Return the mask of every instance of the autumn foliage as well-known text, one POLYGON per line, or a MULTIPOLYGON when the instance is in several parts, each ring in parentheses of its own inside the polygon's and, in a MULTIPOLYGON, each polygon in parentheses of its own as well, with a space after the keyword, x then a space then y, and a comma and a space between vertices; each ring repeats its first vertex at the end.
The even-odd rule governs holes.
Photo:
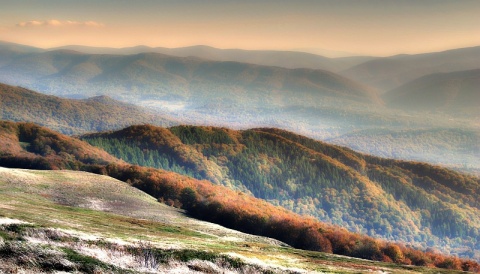
POLYGON ((185 209, 191 216, 245 232, 277 239, 297 248, 338 254, 380 261, 471 271, 480 271, 480 265, 476 262, 430 252, 424 252, 399 244, 387 242, 351 232, 339 227, 322 223, 313 218, 298 215, 241 192, 232 190, 223 186, 213 184, 206 180, 200 180, 163 170, 126 164, 101 151, 81 141, 30 124, 0 123, 1 140, 0 153, 0 166, 23 167, 28 164, 29 168, 36 168, 36 161, 42 161, 46 165, 39 168, 61 168, 85 170, 107 175, 123 181, 155 197, 160 201, 170 205, 185 209), (21 164, 15 163, 16 159, 21 159, 21 164), (47 144, 52 151, 45 149, 47 144), (38 143, 38 149, 34 144, 38 143))
POLYGON ((392 243, 350 232, 342 228, 322 223, 313 218, 298 215, 254 197, 216 185, 204 180, 198 180, 173 173, 145 167, 118 165, 107 165, 103 171, 110 176, 126 181, 136 187, 152 195, 165 203, 186 209, 191 216, 245 232, 275 238, 297 248, 332 253, 373 260, 459 270, 476 271, 480 270, 478 263, 453 257, 430 252, 424 252, 399 244, 392 243))

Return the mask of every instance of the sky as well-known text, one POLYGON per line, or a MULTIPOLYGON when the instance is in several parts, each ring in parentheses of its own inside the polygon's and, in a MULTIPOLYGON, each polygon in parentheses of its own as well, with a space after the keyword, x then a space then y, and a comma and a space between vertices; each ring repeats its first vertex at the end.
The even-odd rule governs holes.
POLYGON ((155 47, 179 47, 197 45, 207 45, 219 48, 290 50, 304 51, 332 56, 349 55, 364 55, 385 56, 404 53, 408 54, 437 51, 480 45, 480 0, 302 0, 278 1, 188 0, 155 1, 151 0, 85 0, 81 1, 67 0, 0 0, 0 40, 46 48, 68 45, 81 45, 119 48, 140 45, 155 47))

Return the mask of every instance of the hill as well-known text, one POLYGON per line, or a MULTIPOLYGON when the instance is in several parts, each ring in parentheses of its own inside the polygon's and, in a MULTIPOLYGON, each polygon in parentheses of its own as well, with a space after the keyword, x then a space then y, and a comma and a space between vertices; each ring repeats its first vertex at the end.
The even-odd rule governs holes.
POLYGON ((476 69, 480 68, 480 47, 471 47, 440 52, 410 55, 400 55, 370 60, 352 67, 341 72, 342 75, 359 82, 376 88, 381 92, 385 92, 400 86, 423 76, 438 73, 444 73, 476 69))
POLYGON ((461 71, 446 73, 440 73, 424 76, 407 83, 384 94, 383 98, 389 106, 404 109, 420 111, 437 111, 460 114, 464 113, 480 117, 480 68, 475 70, 461 71))
POLYGON ((40 52, 44 51, 44 50, 37 48, 29 46, 1 41, 0 42, 0 66, 7 64, 12 61, 16 58, 23 55, 31 53, 40 52))
MULTIPOLYGON (((3 122, 0 128, 4 142, 0 143, 0 166, 45 168, 49 169, 61 167, 78 170, 86 170, 108 175, 121 180, 143 191, 168 204, 185 209, 192 216, 246 232, 272 237, 295 247, 312 250, 384 261, 452 269, 474 270, 479 267, 475 262, 463 260, 453 257, 448 257, 430 252, 423 252, 401 245, 394 244, 349 232, 341 228, 322 223, 312 218, 303 217, 240 192, 231 190, 222 186, 217 186, 206 180, 197 180, 167 171, 124 164, 98 149, 96 157, 86 157, 86 149, 91 148, 88 144, 30 124, 3 122), (30 136, 32 143, 26 144, 22 136, 30 136), (55 150, 62 144, 62 151, 55 150), (45 148, 56 148, 50 151, 45 148), (26 153, 32 157, 25 157, 26 153)), ((110 230, 112 222, 108 222, 110 230)), ((6 254, 12 254, 10 249, 6 254)))
POLYGON ((445 128, 435 128, 433 129, 403 130, 390 130, 386 129, 368 130, 357 131, 333 138, 327 140, 327 142, 345 146, 347 145, 354 150, 387 158, 405 159, 409 158, 413 160, 436 164, 480 175, 480 169, 478 165, 480 161, 480 131, 472 129, 468 130, 445 128), (443 159, 448 158, 448 163, 443 159), (399 143, 403 146, 395 145, 399 143))
POLYGON ((474 250, 478 249, 480 201, 480 179, 446 169, 421 163, 390 160, 364 155, 342 147, 330 145, 277 129, 258 129, 238 131, 221 128, 182 126, 166 129, 149 126, 134 126, 116 132, 92 134, 81 137, 87 141, 98 146, 130 163, 167 169, 225 185, 231 188, 246 191, 273 204, 282 206, 297 213, 311 215, 323 221, 346 227, 350 230, 388 239, 425 245, 426 241, 436 247, 442 246, 442 241, 448 241, 452 252, 477 256, 474 250), (469 245, 469 251, 464 250, 465 245, 469 245))
MULTIPOLYGON (((287 69, 279 67, 269 67, 243 63, 206 61, 195 57, 175 57, 152 53, 145 53, 129 55, 87 54, 65 49, 61 50, 25 53, 10 60, 7 65, 0 66, 0 79, 39 91, 74 98, 84 98, 92 96, 106 95, 115 99, 149 108, 158 113, 160 117, 166 117, 181 124, 209 125, 222 126, 239 129, 262 127, 272 127, 286 129, 312 138, 326 140, 361 131, 384 129, 394 131, 446 128, 470 131, 478 128, 479 123, 475 116, 451 112, 447 113, 433 112, 426 113, 394 108, 384 105, 378 94, 367 87, 325 71, 308 69, 287 69)), ((403 140, 397 140, 392 143, 392 150, 405 151, 403 140)), ((457 161, 441 156, 441 164, 448 166, 457 165, 457 161)), ((411 160, 418 159, 415 151, 402 154, 402 159, 411 160)), ((480 170, 480 163, 472 163, 472 169, 480 170)), ((66 133, 74 132, 72 128, 65 131, 58 127, 51 127, 66 133)), ((356 143, 345 143, 351 147, 358 147, 356 143)), ((23 118, 28 115, 22 113, 15 116, 23 118)), ((469 158, 468 153, 458 156, 469 158)), ((420 150, 428 150, 427 145, 420 150)), ((369 153, 377 153, 373 148, 369 153)), ((9 118, 17 121, 21 118, 9 118)), ((470 172, 470 168, 462 170, 470 172)))
POLYGON ((154 53, 145 53, 130 55, 104 55, 86 54, 69 50, 51 51, 25 54, 8 60, 0 60, 0 81, 10 84, 19 85, 57 95, 82 96, 108 95, 116 99, 120 98, 133 102, 147 102, 152 99, 170 102, 180 99, 184 103, 199 106, 210 102, 236 101, 242 105, 249 104, 259 105, 268 101, 280 105, 288 103, 294 97, 301 101, 320 100, 325 97, 330 97, 363 102, 382 102, 377 94, 369 89, 335 73, 323 70, 301 69, 290 69, 233 62, 223 62, 209 61, 192 57, 177 57, 154 53))
MULTIPOLYGON (((295 273, 286 263, 280 260, 270 261, 262 260, 267 254, 256 247, 268 248, 270 255, 275 254, 292 261, 302 258, 306 261, 294 266, 310 270, 321 269, 321 266, 315 266, 307 254, 291 254, 279 248, 286 245, 271 239, 249 235, 188 217, 180 210, 158 203, 156 199, 124 183, 110 177, 75 171, 42 171, 0 168, 0 271, 6 271, 18 268, 34 272, 58 270, 75 271, 89 273, 109 271, 120 272, 132 271, 156 273, 182 269, 186 271, 205 269, 201 272, 207 272, 211 269, 224 269, 224 271, 239 271, 249 269, 261 272, 265 271, 295 273), (248 246, 249 253, 239 258, 246 248, 241 246, 248 246), (157 256, 148 257, 147 252, 157 252, 157 256), (168 256, 172 262, 168 263, 160 256, 168 256), (18 241, 15 237, 23 237, 22 242, 18 241), (231 255, 222 255, 227 252, 231 255)), ((383 267, 379 265, 370 268, 383 267)))
POLYGON ((254 50, 230 49, 220 49, 203 45, 175 48, 154 47, 140 46, 124 48, 106 48, 71 45, 51 49, 49 50, 67 49, 92 54, 120 54, 127 55, 151 52, 181 57, 190 57, 190 56, 213 61, 229 61, 287 68, 298 68, 321 69, 337 72, 374 58, 365 56, 330 58, 319 55, 308 53, 292 51, 254 50))
POLYGON ((391 273, 401 273, 407 270, 411 273, 443 273, 447 271, 413 267, 406 267, 389 263, 379 263, 318 252, 311 252, 294 249, 272 239, 249 235, 188 217, 180 210, 158 203, 156 199, 124 183, 106 176, 74 171, 42 171, 0 168, 0 263, 0 271, 29 271, 39 273, 54 271, 78 271, 86 273, 111 272, 134 273, 142 272, 157 273, 189 272, 202 273, 252 273, 323 273, 327 272, 366 273, 373 271, 387 271, 391 273))
POLYGON ((67 134, 77 134, 96 131, 119 129, 129 125, 146 123, 160 125, 173 125, 172 121, 166 119, 159 115, 136 106, 120 102, 112 99, 106 96, 99 96, 81 100, 66 99, 42 94, 24 88, 1 84, 0 82, 0 119, 16 121, 20 121, 33 122, 67 134))

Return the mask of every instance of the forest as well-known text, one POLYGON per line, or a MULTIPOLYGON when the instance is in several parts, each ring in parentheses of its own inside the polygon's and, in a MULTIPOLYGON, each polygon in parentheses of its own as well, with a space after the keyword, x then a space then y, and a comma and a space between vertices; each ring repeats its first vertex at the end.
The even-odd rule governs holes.
POLYGON ((471 271, 478 271, 480 266, 475 261, 462 259, 452 256, 447 256, 431 251, 423 252, 406 245, 392 243, 348 231, 340 227, 323 223, 313 218, 298 215, 287 210, 241 192, 229 189, 223 186, 213 184, 206 180, 199 180, 173 172, 127 164, 111 156, 100 149, 91 146, 84 142, 29 123, 0 122, 1 141, 0 146, 0 166, 40 169, 67 169, 82 170, 111 176, 128 183, 155 197, 161 202, 184 209, 193 216, 246 232, 270 237, 281 240, 294 247, 383 261, 471 271))
POLYGON ((184 126, 173 127, 168 129, 145 125, 131 127, 114 132, 85 135, 83 139, 132 164, 153 167, 173 171, 199 179, 204 179, 230 188, 248 193, 302 215, 312 216, 320 220, 345 227, 352 231, 386 239, 421 245, 425 248, 448 246, 444 251, 472 258, 478 256, 475 252, 479 247, 480 223, 478 223, 480 182, 478 178, 439 167, 421 163, 391 160, 360 154, 346 148, 331 145, 278 129, 258 129, 239 131, 223 128, 184 126))

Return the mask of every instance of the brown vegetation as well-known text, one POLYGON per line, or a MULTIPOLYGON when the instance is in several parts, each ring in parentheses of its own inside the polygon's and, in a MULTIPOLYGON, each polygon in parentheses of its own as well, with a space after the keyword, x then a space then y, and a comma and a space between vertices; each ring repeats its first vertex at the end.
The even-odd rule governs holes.
POLYGON ((0 129, 2 140, 0 151, 0 166, 58 169, 74 169, 87 170, 111 176, 126 182, 169 204, 186 209, 192 216, 246 232, 278 239, 298 248, 320 251, 382 261, 420 265, 470 271, 480 271, 480 265, 475 262, 428 252, 423 252, 398 244, 390 243, 347 231, 339 227, 328 225, 311 218, 301 216, 253 197, 204 180, 198 180, 171 172, 150 168, 128 165, 102 151, 83 142, 28 123, 1 122, 0 129), (37 161, 43 165, 37 165, 37 161))

